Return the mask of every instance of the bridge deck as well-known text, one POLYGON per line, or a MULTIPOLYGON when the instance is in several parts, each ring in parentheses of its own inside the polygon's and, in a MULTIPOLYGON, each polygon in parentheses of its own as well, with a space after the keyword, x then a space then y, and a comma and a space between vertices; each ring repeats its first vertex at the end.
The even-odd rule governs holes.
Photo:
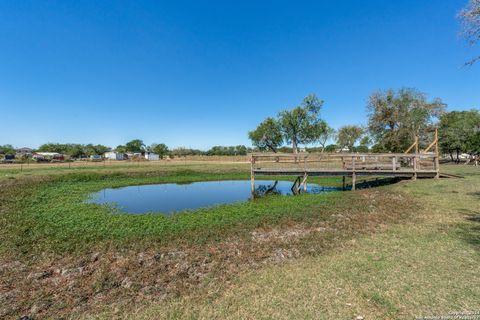
POLYGON ((309 176, 347 176, 351 177, 352 175, 363 176, 381 176, 404 177, 413 177, 416 173, 417 177, 434 178, 439 173, 434 170, 416 170, 418 171, 410 170, 357 170, 325 169, 271 169, 266 169, 258 168, 253 170, 254 175, 261 175, 270 176, 274 175, 283 176, 303 176, 305 173, 309 176))
POLYGON ((417 177, 428 178, 439 178, 439 165, 438 152, 434 153, 417 153, 411 154, 401 153, 395 154, 391 153, 383 154, 356 154, 333 153, 310 154, 306 153, 294 154, 259 153, 251 155, 251 168, 252 190, 254 190, 255 178, 256 175, 272 176, 296 176, 302 179, 302 184, 306 187, 307 176, 335 176, 352 177, 352 189, 355 190, 356 176, 383 176, 411 178, 416 179, 417 177))

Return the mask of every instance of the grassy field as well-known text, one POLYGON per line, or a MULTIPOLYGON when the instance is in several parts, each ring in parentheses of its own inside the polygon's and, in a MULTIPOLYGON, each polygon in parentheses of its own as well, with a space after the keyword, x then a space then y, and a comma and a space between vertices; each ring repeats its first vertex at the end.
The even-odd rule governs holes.
MULTIPOLYGON (((465 310, 480 310, 480 169, 469 167, 444 166, 443 171, 465 175, 466 179, 422 180, 357 191, 293 197, 273 197, 252 202, 221 206, 184 213, 170 218, 159 215, 133 216, 113 213, 111 208, 82 202, 89 193, 103 188, 135 184, 195 181, 213 179, 243 179, 249 177, 248 164, 203 163, 177 165, 58 170, 44 168, 19 171, 0 168, 0 228, 5 231, 0 236, 0 318, 13 318, 28 315, 39 319, 61 317, 154 319, 163 318, 228 318, 237 319, 258 318, 353 319, 359 315, 368 319, 395 319, 465 310)), ((321 179, 322 184, 339 185, 339 178, 321 179)))

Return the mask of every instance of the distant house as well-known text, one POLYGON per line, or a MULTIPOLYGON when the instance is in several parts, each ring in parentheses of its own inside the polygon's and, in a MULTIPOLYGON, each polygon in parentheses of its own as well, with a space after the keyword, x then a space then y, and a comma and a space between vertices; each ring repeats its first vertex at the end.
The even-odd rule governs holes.
POLYGON ((152 161, 156 161, 160 160, 160 159, 159 155, 151 152, 146 152, 144 156, 145 158, 146 159, 152 161))
POLYGON ((33 153, 33 149, 25 147, 21 148, 15 149, 17 155, 21 156, 30 155, 33 153))
POLYGON ((106 152, 104 155, 105 159, 114 160, 124 160, 125 158, 123 153, 113 152, 115 151, 109 151, 111 152, 106 152))

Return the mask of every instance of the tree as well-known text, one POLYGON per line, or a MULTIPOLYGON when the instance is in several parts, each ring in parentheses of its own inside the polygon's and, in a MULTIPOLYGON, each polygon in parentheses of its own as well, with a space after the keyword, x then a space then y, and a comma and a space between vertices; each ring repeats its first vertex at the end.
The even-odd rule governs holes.
MULTIPOLYGON (((470 0, 468 5, 459 14, 463 27, 463 34, 466 39, 470 45, 474 45, 480 41, 480 0, 470 0)), ((480 60, 480 56, 477 56, 465 64, 469 65, 473 65, 476 61, 480 60)))
POLYGON ((135 139, 126 143, 125 148, 127 152, 141 152, 145 150, 145 145, 143 141, 139 139, 135 139))
POLYGON ((367 135, 362 135, 364 136, 360 139, 359 146, 355 148, 356 153, 357 152, 364 153, 368 153, 370 150, 371 140, 369 136, 367 135))
POLYGON ((325 152, 335 152, 338 148, 339 147, 335 144, 330 144, 325 147, 325 152))
POLYGON ((362 127, 354 125, 348 125, 342 127, 338 130, 337 139, 337 145, 338 145, 342 148, 346 147, 350 150, 348 151, 353 151, 354 146, 360 139, 364 133, 364 131, 362 127))
POLYGON ((243 145, 237 145, 235 148, 235 155, 247 155, 248 151, 247 147, 243 145))
POLYGON ((372 94, 369 98, 367 106, 368 115, 369 119, 368 124, 368 129, 375 143, 374 149, 378 151, 404 152, 415 140, 415 136, 419 136, 421 144, 426 144, 431 138, 430 133, 436 119, 444 113, 446 106, 441 100, 437 98, 428 102, 426 95, 415 89, 405 88, 396 92, 392 89, 385 91, 379 91, 372 94))
POLYGON ((215 146, 210 149, 205 153, 210 156, 214 155, 219 156, 229 156, 242 155, 246 155, 248 150, 244 145, 240 145, 236 146, 215 146))
POLYGON ((170 155, 179 157, 193 155, 202 155, 206 154, 204 152, 200 150, 187 148, 183 147, 178 147, 180 148, 175 148, 170 151, 170 155))
POLYGON ((152 144, 149 148, 151 151, 159 155, 162 160, 167 154, 168 156, 169 151, 168 147, 165 144, 161 143, 159 144, 152 144))
POLYGON ((258 147, 261 150, 270 150, 277 153, 277 148, 282 145, 283 141, 283 136, 278 121, 270 117, 261 122, 255 130, 249 132, 248 135, 254 146, 258 147))
POLYGON ((477 110, 472 110, 470 111, 453 111, 442 115, 439 125, 439 144, 442 151, 449 154, 452 161, 455 160, 453 155, 456 154, 456 161, 459 161, 459 154, 465 152, 473 154, 477 154, 478 147, 476 144, 476 138, 480 131, 480 112, 477 110))
POLYGON ((372 143, 371 139, 368 135, 364 135, 361 139, 360 142, 360 146, 366 146, 368 148, 371 144, 372 143))
POLYGON ((101 155, 110 150, 111 149, 107 147, 99 144, 98 145, 88 144, 84 146, 83 145, 84 154, 87 156, 97 155, 101 155))
POLYGON ((125 145, 118 145, 115 149, 116 152, 121 153, 126 153, 127 151, 127 149, 125 145))
POLYGON ((325 152, 326 143, 330 140, 334 140, 336 136, 336 129, 332 128, 325 123, 323 128, 318 127, 321 129, 319 131, 317 140, 319 143, 321 147, 321 152, 325 152))
POLYGON ((86 156, 86 151, 84 146, 80 144, 70 144, 72 145, 68 145, 68 146, 64 152, 69 155, 73 158, 82 158, 86 156))
POLYGON ((0 154, 14 154, 16 153, 14 148, 13 146, 9 144, 4 144, 6 145, 0 145, 0 154))
POLYGON ((66 153, 68 148, 67 144, 51 143, 45 143, 47 144, 42 144, 38 149, 38 151, 43 152, 49 152, 62 153, 66 153))
POLYGON ((323 104, 323 101, 318 99, 314 94, 306 96, 301 105, 291 110, 285 110, 279 113, 279 120, 281 131, 286 142, 292 144, 293 153, 298 153, 298 144, 308 144, 318 139, 322 130, 324 130, 325 123, 320 118, 320 110, 323 104))
POLYGON ((94 149, 95 149, 97 155, 103 155, 105 153, 110 151, 112 149, 108 147, 100 144, 96 144, 98 145, 94 145, 94 149))

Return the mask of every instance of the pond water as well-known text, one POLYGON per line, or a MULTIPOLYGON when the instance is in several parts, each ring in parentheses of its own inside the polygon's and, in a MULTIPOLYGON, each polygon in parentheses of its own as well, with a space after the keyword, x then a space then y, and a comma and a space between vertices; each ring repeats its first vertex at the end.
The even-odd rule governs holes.
MULTIPOLYGON (((110 204, 116 207, 119 211, 134 214, 141 214, 153 212, 159 212, 171 215, 189 209, 195 209, 217 205, 246 201, 252 199, 251 186, 250 180, 230 180, 226 181, 217 181, 197 182, 186 184, 165 184, 130 186, 126 187, 104 189, 90 196, 88 202, 99 204, 110 204)), ((292 182, 288 181, 267 181, 257 180, 256 185, 255 196, 263 196, 273 194, 292 195, 292 182)), ((335 188, 326 188, 313 184, 308 184, 307 193, 313 193, 315 194, 338 190, 335 188)))

